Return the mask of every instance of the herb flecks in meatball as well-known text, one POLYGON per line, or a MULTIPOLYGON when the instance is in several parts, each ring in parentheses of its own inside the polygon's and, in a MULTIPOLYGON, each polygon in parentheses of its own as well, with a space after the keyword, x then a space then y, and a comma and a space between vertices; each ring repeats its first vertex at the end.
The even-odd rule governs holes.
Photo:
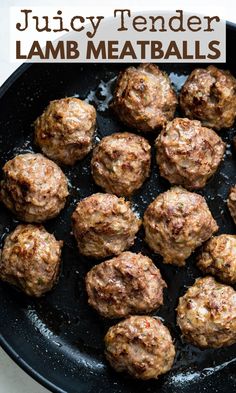
POLYGON ((175 356, 175 348, 169 331, 158 318, 143 316, 132 316, 109 329, 105 337, 105 354, 110 364, 116 371, 129 373, 133 377, 144 380, 153 379, 157 379, 160 375, 169 371, 173 364, 175 356))
POLYGON ((196 189, 203 188, 206 184, 207 180, 215 173, 223 157, 225 150, 225 144, 219 136, 211 129, 201 126, 200 122, 196 120, 191 120, 184 118, 177 118, 167 124, 156 140, 156 159, 159 166, 160 174, 168 180, 172 184, 181 185, 189 189, 196 189))
POLYGON ((180 104, 182 111, 186 117, 193 119, 197 119, 201 121, 203 125, 218 130, 222 128, 228 128, 233 125, 236 115, 236 80, 229 71, 219 69, 214 66, 210 66, 205 69, 201 68, 196 69, 190 74, 181 91, 180 98, 180 104))
POLYGON ((151 147, 145 138, 131 133, 124 132, 113 134, 102 139, 98 146, 94 149, 91 165, 93 177, 96 183, 100 186, 107 192, 115 194, 119 196, 129 196, 139 189, 150 173, 151 157, 151 147))
POLYGON ((203 272, 214 275, 223 281, 227 283, 232 284, 236 283, 236 235, 223 234, 222 235, 216 236, 209 240, 204 246, 200 255, 199 256, 197 265, 203 272))
POLYGON ((93 138, 96 127, 96 112, 94 107, 86 102, 74 97, 70 97, 52 101, 50 103, 41 116, 39 116, 35 122, 35 141, 45 155, 60 164, 73 165, 79 160, 83 159, 89 152, 92 148, 93 138))
POLYGON ((217 348, 224 346, 228 346, 236 343, 236 291, 230 286, 218 283, 213 277, 207 277, 197 279, 192 287, 189 288, 184 296, 179 299, 179 304, 177 308, 177 322, 186 341, 190 342, 195 345, 204 348, 208 347, 217 348))
POLYGON ((166 285, 162 278, 159 270, 154 264, 151 259, 141 254, 137 254, 130 252, 123 252, 118 256, 93 267, 88 273, 86 277, 86 286, 89 304, 97 310, 102 316, 110 318, 120 318, 128 316, 130 314, 142 314, 149 313, 157 309, 163 302, 163 290, 166 285))
POLYGON ((111 106, 121 121, 128 126, 144 132, 149 132, 163 127, 166 123, 168 121, 173 119, 177 103, 177 98, 167 74, 162 71, 154 64, 142 64, 137 68, 131 66, 119 75, 111 106))
POLYGON ((213 233, 218 230, 217 224, 213 218, 204 198, 196 193, 190 192, 180 187, 173 187, 169 190, 159 195, 148 207, 145 212, 144 217, 145 240, 153 251, 161 255, 164 263, 183 266, 186 260, 196 248, 211 237, 213 233))
POLYGON ((111 194, 96 193, 80 201, 77 206, 72 216, 73 229, 80 253, 86 256, 96 258, 101 258, 119 254, 133 245, 136 233, 138 232, 141 222, 132 211, 130 203, 121 198, 111 194))
POLYGON ((53 235, 47 232, 43 226, 27 224, 18 226, 15 230, 6 237, 4 245, 0 255, 0 278, 5 281, 15 286, 30 296, 39 297, 50 290, 57 281, 61 258, 61 250, 63 243, 62 241, 57 241, 53 235))
POLYGON ((39 154, 28 153, 17 156, 5 164, 3 168, 3 172, 4 178, 1 183, 1 201, 20 219, 27 222, 32 222, 39 223, 56 217, 64 207, 68 193, 68 187, 66 177, 60 168, 52 161, 39 154))

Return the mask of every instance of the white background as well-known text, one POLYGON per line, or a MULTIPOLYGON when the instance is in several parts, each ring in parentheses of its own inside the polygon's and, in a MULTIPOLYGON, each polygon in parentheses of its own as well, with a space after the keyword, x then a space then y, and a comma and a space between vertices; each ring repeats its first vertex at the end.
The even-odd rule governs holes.
MULTIPOLYGON (((46 6, 54 6, 58 9, 63 8, 63 4, 66 6, 74 6, 83 13, 96 15, 96 9, 99 9, 99 15, 109 15, 107 6, 112 4, 114 8, 130 8, 134 11, 151 10, 171 10, 182 9, 185 11, 196 12, 208 15, 218 15, 222 18, 236 23, 236 4, 235 0, 181 0, 177 1, 169 0, 146 0, 142 1, 132 0, 112 0, 89 0, 85 1, 79 0, 41 0, 40 2, 33 0, 0 0, 0 41, 1 45, 0 58, 0 86, 6 80, 19 65, 19 64, 10 63, 8 56, 8 11, 10 6, 23 6, 24 8, 36 5, 41 7, 45 3, 46 6)), ((49 391, 42 387, 21 370, 4 352, 0 347, 0 393, 46 393, 49 391)))

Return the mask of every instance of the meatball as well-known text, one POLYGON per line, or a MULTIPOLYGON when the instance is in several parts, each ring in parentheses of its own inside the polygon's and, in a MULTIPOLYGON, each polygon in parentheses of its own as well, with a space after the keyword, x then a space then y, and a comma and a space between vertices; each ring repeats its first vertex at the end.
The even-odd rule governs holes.
POLYGON ((161 194, 150 204, 145 212, 144 217, 145 240, 153 251, 162 255, 164 263, 177 265, 181 266, 185 265, 185 261, 197 247, 210 238, 212 234, 218 230, 217 224, 213 218, 204 198, 198 194, 187 191, 180 187, 173 187, 169 190, 161 194))
POLYGON ((17 287, 28 295, 38 297, 42 296, 46 292, 52 289, 58 278, 61 256, 62 241, 57 241, 53 235, 47 232, 44 227, 30 224, 19 225, 6 239, 0 257, 0 278, 5 281, 17 287))
POLYGON ((204 187, 207 181, 216 171, 223 157, 225 149, 225 144, 219 136, 211 129, 202 127, 200 121, 177 118, 167 124, 156 140, 156 159, 159 166, 161 176, 165 177, 171 184, 176 184, 181 185, 189 189, 196 189, 204 187))
POLYGON ((41 149, 44 154, 53 160, 61 164, 70 165, 74 165, 76 161, 84 158, 92 148, 93 137, 96 127, 96 112, 94 107, 86 102, 74 97, 51 101, 50 103, 41 116, 39 116, 35 122, 35 142, 41 149))
POLYGON ((177 309, 177 322, 185 339, 195 345, 203 348, 208 347, 217 348, 230 345, 236 342, 236 292, 232 287, 219 283, 212 277, 209 276, 204 278, 200 278, 196 280, 193 286, 189 288, 184 296, 179 299, 179 303, 177 309))
POLYGON ((166 124, 166 122, 173 119, 177 103, 177 98, 175 93, 171 86, 171 83, 167 74, 160 70, 156 65, 150 64, 142 64, 137 68, 131 66, 119 75, 111 106, 122 122, 123 122, 130 127, 135 128, 141 131, 148 132, 161 128, 166 124))
POLYGON ((138 231, 142 221, 138 219, 131 209, 130 204, 123 199, 111 194, 96 193, 86 198, 79 202, 72 216, 73 228, 74 234, 77 241, 80 253, 88 257, 101 258, 119 254, 130 247, 134 242, 135 236, 138 231))
POLYGON ((105 137, 94 150, 91 164, 93 177, 97 185, 101 186, 106 192, 113 193, 119 196, 129 196, 141 187, 143 183, 150 173, 151 157, 151 148, 147 140, 140 136, 130 133, 125 132, 123 133, 118 133, 105 137))
POLYGON ((236 184, 235 186, 231 187, 227 201, 227 204, 231 215, 235 224, 236 224, 236 184))
POLYGON ((128 316, 130 314, 138 314, 149 313, 153 311, 163 304, 163 289, 166 285, 162 278, 159 270, 148 257, 130 252, 124 252, 118 256, 93 267, 88 273, 86 277, 86 286, 89 304, 97 310, 102 316, 110 318, 119 318, 128 316))
POLYGON ((229 71, 221 70, 214 66, 210 66, 205 69, 196 69, 190 74, 181 91, 180 96, 180 106, 185 116, 194 119, 199 119, 204 126, 210 127, 219 130, 222 128, 227 128, 233 125, 236 115, 236 80, 229 71))
POLYGON ((159 319, 147 316, 132 316, 127 319, 110 328, 105 337, 105 354, 110 364, 116 371, 121 372, 125 371, 136 378, 145 380, 149 379, 156 378, 170 370, 173 364, 175 356, 175 350, 169 330, 163 324, 159 319))
POLYGON ((202 271, 216 276, 223 281, 232 284, 236 283, 236 236, 232 235, 222 234, 211 239, 205 244, 201 253, 198 259, 198 266, 202 271))
POLYGON ((3 168, 4 179, 1 183, 1 201, 20 219, 27 222, 35 222, 39 223, 57 216, 64 207, 68 193, 67 180, 64 174, 58 166, 53 162, 40 154, 27 153, 17 156, 5 164, 3 168))

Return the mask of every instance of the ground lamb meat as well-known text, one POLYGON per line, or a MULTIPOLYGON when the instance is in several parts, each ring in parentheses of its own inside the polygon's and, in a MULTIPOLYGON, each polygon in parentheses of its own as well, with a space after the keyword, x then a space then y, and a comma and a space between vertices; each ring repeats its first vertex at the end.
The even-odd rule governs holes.
POLYGON ((74 234, 77 241, 80 253, 88 257, 101 258, 119 254, 130 247, 134 242, 135 236, 139 229, 141 222, 132 211, 130 203, 121 198, 110 194, 96 193, 80 201, 77 206, 72 216, 73 228, 74 234))
POLYGON ((215 173, 223 157, 225 150, 225 144, 219 136, 211 129, 201 126, 200 121, 179 118, 175 118, 172 122, 169 122, 161 132, 156 141, 156 159, 159 166, 160 174, 168 180, 172 184, 181 185, 189 189, 196 189, 203 188, 206 184, 207 180, 215 173))
POLYGON ((164 263, 182 266, 185 264, 185 261, 197 247, 210 238, 214 232, 216 232, 218 228, 217 224, 213 218, 204 198, 196 193, 190 192, 180 187, 173 187, 169 190, 161 194, 150 204, 145 212, 144 217, 145 240, 153 251, 163 256, 164 263))
POLYGON ((123 123, 131 127, 141 131, 148 132, 162 128, 166 123, 168 121, 173 119, 177 103, 177 97, 171 85, 168 75, 153 64, 141 64, 138 68, 130 67, 120 74, 118 78, 111 107, 123 123))
POLYGON ((97 310, 102 316, 110 318, 120 318, 128 316, 130 314, 145 314, 153 311, 163 304, 163 289, 166 285, 162 278, 159 270, 154 264, 151 259, 141 254, 136 254, 128 251, 122 253, 118 256, 93 267, 88 273, 86 277, 86 286, 89 304, 97 310))
POLYGON ((228 207, 233 220, 236 225, 236 185, 232 187, 231 188, 228 196, 227 203, 228 207))
POLYGON ((196 69, 190 74, 181 91, 180 96, 180 103, 181 109, 185 116, 191 119, 197 119, 201 121, 203 125, 218 130, 222 128, 228 128, 233 125, 236 115, 236 80, 229 71, 221 70, 214 66, 210 66, 205 69, 201 68, 196 69))
POLYGON ((5 164, 3 168, 3 173, 4 177, 1 183, 1 188, 0 193, 1 199, 5 206, 9 209, 20 219, 27 222, 33 222, 40 223, 55 217, 64 207, 68 193, 67 179, 61 169, 52 161, 39 154, 28 153, 17 156, 5 164))
POLYGON ((179 304, 177 308, 177 322, 185 339, 195 345, 204 348, 208 347, 217 348, 224 346, 228 346, 236 343, 236 292, 232 287, 216 282, 213 277, 198 278, 192 287, 189 288, 184 296, 179 299, 179 304))
POLYGON ((76 161, 84 158, 92 148, 93 138, 96 127, 96 111, 94 107, 86 102, 74 97, 70 97, 52 101, 50 103, 41 116, 39 116, 35 122, 35 142, 46 156, 60 164, 70 165, 74 165, 76 161))
POLYGON ((116 133, 103 138, 96 148, 94 150, 91 165, 93 177, 97 185, 101 186, 105 191, 120 196, 129 196, 139 189, 150 173, 151 157, 151 148, 147 140, 140 136, 130 133, 125 132, 123 133, 116 133))
POLYGON ((109 329, 105 337, 105 354, 111 366, 118 372, 127 372, 132 376, 139 379, 146 380, 156 378, 170 370, 173 364, 175 356, 175 348, 169 331, 158 318, 143 316, 131 316, 109 329))
POLYGON ((203 272, 214 275, 220 279, 220 280, 230 284, 236 284, 236 235, 221 234, 223 235, 216 236, 211 239, 205 244, 199 257, 197 265, 203 272))
POLYGON ((17 226, 15 230, 6 237, 4 245, 0 255, 0 279, 9 283, 15 286, 30 296, 39 297, 51 290, 55 283, 57 282, 61 258, 61 250, 63 243, 62 241, 57 241, 53 235, 47 232, 43 226, 27 224, 17 226))

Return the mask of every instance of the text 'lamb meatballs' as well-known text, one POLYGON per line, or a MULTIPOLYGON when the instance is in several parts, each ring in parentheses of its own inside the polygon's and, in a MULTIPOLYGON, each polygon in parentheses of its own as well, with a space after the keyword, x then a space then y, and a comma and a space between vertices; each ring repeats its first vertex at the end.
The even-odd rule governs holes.
POLYGON ((96 258, 101 258, 119 254, 130 247, 134 242, 135 236, 138 231, 142 221, 138 219, 131 209, 130 203, 125 201, 124 199, 111 194, 96 193, 80 201, 77 205, 76 209, 72 215, 73 229, 80 253, 86 256, 96 258))
POLYGON ((148 132, 162 128, 166 123, 168 121, 173 119, 177 103, 177 98, 167 74, 159 69, 155 64, 142 64, 137 68, 131 66, 119 75, 111 106, 121 121, 130 127, 134 128, 141 131, 148 132))
POLYGON ((89 271, 86 277, 86 286, 89 304, 97 310, 102 316, 110 318, 119 318, 128 316, 130 314, 142 314, 149 313, 157 309, 163 302, 163 289, 166 285, 162 278, 159 270, 154 264, 151 259, 141 254, 137 254, 130 252, 122 252, 119 256, 95 266, 89 271))
POLYGON ((127 372, 133 377, 144 380, 156 378, 170 370, 173 364, 175 356, 175 350, 169 330, 163 324, 159 319, 146 316, 132 316, 127 319, 110 328, 105 337, 105 354, 111 366, 118 372, 127 372))
POLYGON ((192 287, 189 288, 184 296, 179 299, 179 304, 177 308, 177 322, 185 339, 195 345, 204 348, 208 347, 217 348, 234 344, 236 341, 236 292, 232 287, 216 282, 213 277, 198 278, 192 287))
POLYGON ((120 196, 129 196, 141 187, 143 183, 150 174, 151 156, 151 147, 145 138, 131 133, 123 132, 125 133, 117 133, 103 138, 94 151, 91 164, 92 172, 93 177, 97 185, 101 186, 105 191, 120 196))
POLYGON ((93 138, 96 127, 96 112, 94 107, 86 102, 77 98, 72 97, 53 101, 52 100, 41 116, 39 116, 35 122, 35 142, 41 149, 44 154, 60 164, 70 165, 74 165, 76 161, 84 158, 92 148, 93 138))
POLYGON ((180 105, 182 110, 186 117, 193 119, 199 119, 203 125, 218 130, 222 128, 227 128, 233 125, 236 115, 236 80, 229 71, 221 70, 213 66, 210 66, 205 69, 196 69, 190 74, 181 91, 180 98, 180 105))
POLYGON ((236 283, 236 236, 234 235, 222 234, 211 239, 205 244, 201 253, 198 259, 197 266, 204 272, 214 275, 224 282, 233 284, 236 283))
POLYGON ((61 258, 61 250, 63 243, 62 241, 57 241, 53 235, 47 232, 43 226, 39 226, 28 224, 18 226, 15 230, 7 236, 0 257, 0 278, 5 281, 17 287, 28 295, 32 296, 39 297, 48 291, 52 289, 57 280, 58 276, 61 258))
POLYGON ((39 154, 28 153, 17 156, 5 164, 3 168, 4 179, 1 183, 1 201, 20 219, 27 222, 34 222, 39 223, 57 216, 64 207, 68 193, 67 179, 59 167, 52 161, 39 154))
POLYGON ((165 177, 171 184, 181 185, 189 189, 196 189, 204 187, 207 181, 216 171, 223 157, 225 149, 225 144, 219 136, 211 129, 201 126, 200 121, 179 118, 175 118, 171 123, 170 121, 161 132, 156 141, 156 159, 159 166, 161 176, 165 177))
POLYGON ((213 233, 217 231, 218 227, 212 216, 204 198, 198 194, 187 191, 180 187, 173 187, 169 190, 161 194, 150 204, 145 212, 144 217, 145 240, 153 251, 161 255, 164 263, 183 266, 186 260, 196 248, 211 237, 213 233))
POLYGON ((232 187, 231 188, 228 196, 227 203, 228 207, 232 218, 235 224, 236 224, 236 185, 232 187))

